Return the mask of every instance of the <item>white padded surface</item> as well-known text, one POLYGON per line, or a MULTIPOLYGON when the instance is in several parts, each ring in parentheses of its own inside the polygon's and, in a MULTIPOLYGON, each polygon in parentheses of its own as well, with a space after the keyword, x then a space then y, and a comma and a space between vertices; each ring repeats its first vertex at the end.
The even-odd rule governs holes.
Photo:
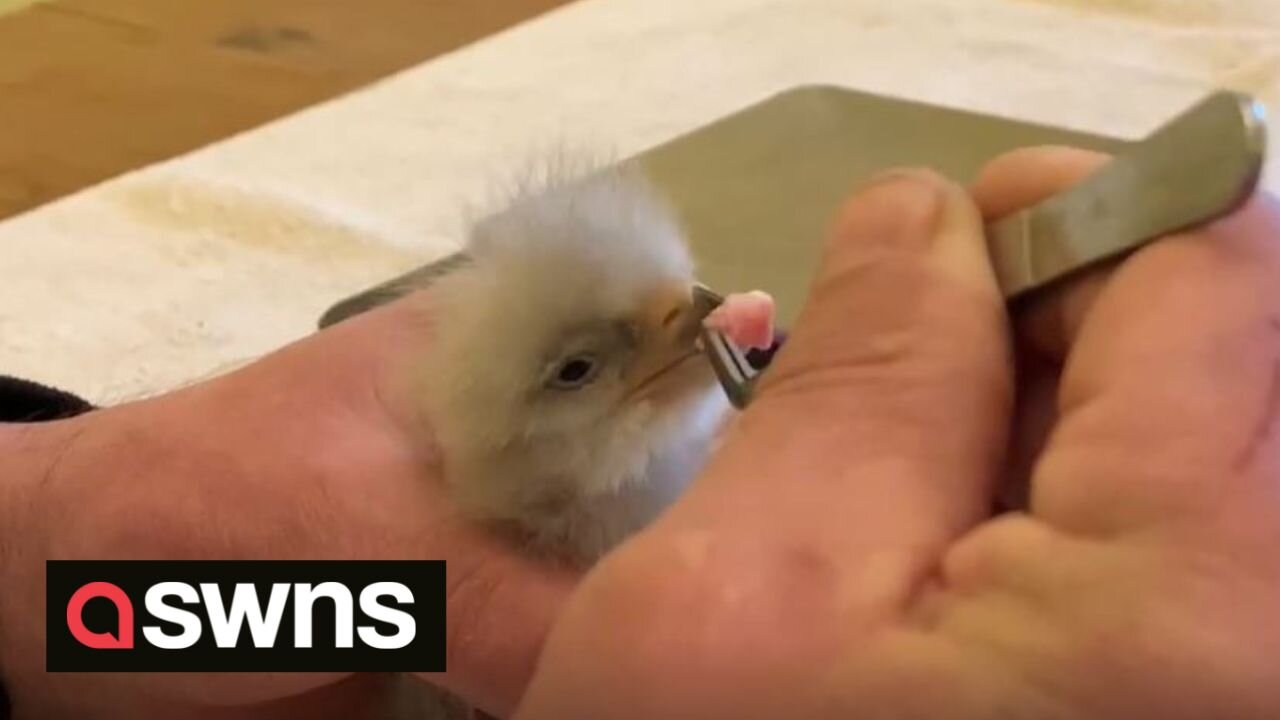
POLYGON ((583 0, 353 94, 197 152, 114 180, 0 224, 0 371, 59 385, 100 401, 113 401, 170 388, 309 333, 318 314, 335 299, 454 248, 466 218, 483 206, 496 184, 547 149, 566 144, 627 156, 797 84, 827 83, 1108 134, 1138 136, 1215 86, 1248 90, 1275 108, 1280 97, 1280 3, 1269 0, 583 0))

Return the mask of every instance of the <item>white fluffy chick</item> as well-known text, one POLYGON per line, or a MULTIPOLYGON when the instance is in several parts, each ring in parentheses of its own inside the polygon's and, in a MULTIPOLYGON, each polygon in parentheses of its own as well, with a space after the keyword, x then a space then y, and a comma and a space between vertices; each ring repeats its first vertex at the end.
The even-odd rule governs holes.
POLYGON ((587 565, 658 515, 698 472, 731 408, 695 343, 701 320, 692 309, 693 263, 675 214, 634 171, 607 170, 576 178, 562 178, 520 195, 503 210, 475 225, 463 251, 335 306, 322 321, 323 326, 423 287, 429 287, 435 334, 421 368, 422 402, 444 457, 445 475, 458 505, 472 518, 515 530, 528 550, 587 565))

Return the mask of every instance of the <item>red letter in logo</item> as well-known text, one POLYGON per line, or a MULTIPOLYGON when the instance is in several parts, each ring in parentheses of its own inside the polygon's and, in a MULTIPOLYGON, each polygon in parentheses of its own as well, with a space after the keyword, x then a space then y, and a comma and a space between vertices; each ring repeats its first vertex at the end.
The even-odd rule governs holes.
POLYGON ((105 582, 91 582, 79 588, 69 600, 66 617, 68 628, 75 639, 83 645, 96 649, 131 649, 133 645, 133 625, 134 621, 132 604, 126 594, 116 585, 105 582), (116 635, 91 631, 83 623, 82 612, 86 602, 97 597, 102 597, 112 602, 117 610, 119 624, 116 635))

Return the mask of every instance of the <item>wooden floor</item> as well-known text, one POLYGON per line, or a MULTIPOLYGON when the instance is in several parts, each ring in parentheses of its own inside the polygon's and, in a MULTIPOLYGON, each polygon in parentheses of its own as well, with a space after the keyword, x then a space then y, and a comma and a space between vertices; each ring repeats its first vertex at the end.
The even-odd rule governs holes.
POLYGON ((173 156, 297 110, 468 43, 563 4, 567 0, 157 0, 54 0, 0 17, 0 218, 10 216, 120 173, 173 156))

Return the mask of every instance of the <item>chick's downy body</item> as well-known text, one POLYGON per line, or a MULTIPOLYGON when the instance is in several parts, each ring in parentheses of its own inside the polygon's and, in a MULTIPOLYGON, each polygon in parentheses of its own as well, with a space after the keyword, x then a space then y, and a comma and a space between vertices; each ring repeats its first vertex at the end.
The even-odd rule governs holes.
POLYGON ((421 374, 424 409, 444 454, 445 474, 462 509, 475 518, 511 527, 535 551, 589 562, 649 521, 676 497, 701 466, 729 407, 694 343, 701 321, 692 310, 693 262, 675 215, 638 175, 612 170, 560 181, 519 196, 507 208, 475 225, 460 262, 431 282, 435 335, 421 374))
MULTIPOLYGON (((637 173, 614 169, 578 177, 562 174, 522 191, 505 208, 474 225, 462 251, 334 305, 320 321, 321 328, 424 288, 432 320, 432 336, 417 369, 417 389, 423 413, 441 451, 445 478, 459 507, 469 518, 509 530, 524 550, 580 565, 589 564, 654 518, 677 497, 703 465, 732 407, 694 343, 703 320, 693 308, 694 265, 674 213, 637 173)), ((405 704, 396 715, 452 719, 472 716, 462 700, 406 680, 396 700, 405 704)))

